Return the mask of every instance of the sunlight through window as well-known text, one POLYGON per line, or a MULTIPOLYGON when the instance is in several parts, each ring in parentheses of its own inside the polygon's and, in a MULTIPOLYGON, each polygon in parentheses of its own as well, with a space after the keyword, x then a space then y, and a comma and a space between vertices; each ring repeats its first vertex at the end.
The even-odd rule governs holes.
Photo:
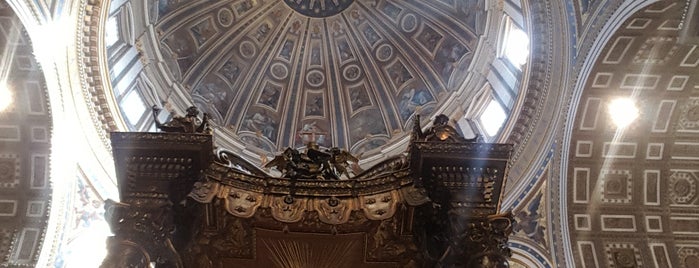
POLYGON ((504 48, 504 54, 507 58, 515 67, 519 68, 526 63, 529 55, 529 46, 530 41, 528 35, 518 27, 511 21, 508 21, 507 31, 505 35, 504 48))
POLYGON ((13 95, 12 93, 6 85, 0 85, 0 112, 2 112, 6 110, 13 102, 13 95))
POLYGON ((495 136, 498 132, 502 126, 505 121, 507 116, 504 110, 495 100, 491 100, 481 116, 480 115, 480 120, 486 133, 490 137, 495 136))
POLYGON ((131 124, 136 125, 139 121, 143 115, 146 110, 146 107, 139 93, 135 90, 133 90, 122 100, 121 104, 121 108, 122 112, 124 112, 127 119, 131 124))
POLYGON ((639 115, 639 111, 634 102, 631 98, 618 98, 611 101, 609 105, 609 113, 614 124, 619 128, 623 128, 627 126, 633 122, 639 115))
POLYGON ((120 35, 119 37, 118 19, 114 16, 108 18, 108 20, 106 24, 106 32, 105 37, 106 47, 108 48, 115 44, 119 39, 120 35))

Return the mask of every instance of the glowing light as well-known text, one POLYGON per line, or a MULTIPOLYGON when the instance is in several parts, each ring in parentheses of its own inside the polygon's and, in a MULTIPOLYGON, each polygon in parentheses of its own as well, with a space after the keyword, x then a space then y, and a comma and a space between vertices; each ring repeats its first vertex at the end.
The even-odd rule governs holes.
POLYGON ((108 18, 108 20, 106 24, 106 30, 105 39, 106 45, 107 47, 111 47, 113 45, 120 39, 118 22, 117 18, 114 16, 108 18))
POLYGON ((611 101, 608 107, 610 116, 615 125, 619 128, 623 128, 627 126, 633 122, 639 115, 639 111, 635 104, 633 100, 629 98, 619 98, 611 101))
POLYGON ((523 31, 513 24, 510 24, 509 30, 506 36, 504 51, 505 55, 513 65, 519 68, 526 63, 529 55, 529 43, 530 41, 528 35, 523 31))
MULTIPOLYGON (((72 19, 68 17, 69 18, 62 18, 51 23, 44 24, 39 26, 35 29, 36 34, 33 35, 32 42, 34 49, 34 53, 39 61, 48 61, 55 58, 60 55, 64 54, 64 51, 74 38, 74 28, 71 24, 72 19)), ((46 62, 45 66, 50 63, 46 62)))
POLYGON ((487 135, 491 137, 497 134, 505 120, 506 120, 507 116, 504 110, 495 100, 491 100, 481 116, 480 115, 480 120, 487 135))
POLYGON ((9 89, 6 85, 0 85, 0 112, 4 111, 12 104, 14 100, 12 92, 9 89))

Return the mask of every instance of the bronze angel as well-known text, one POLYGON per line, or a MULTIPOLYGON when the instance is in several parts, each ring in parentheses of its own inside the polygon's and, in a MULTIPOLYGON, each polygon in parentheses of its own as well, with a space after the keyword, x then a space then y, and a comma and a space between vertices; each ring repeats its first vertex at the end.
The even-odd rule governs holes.
POLYGON ((162 131, 167 132, 192 133, 206 133, 210 134, 211 130, 209 124, 209 115, 206 113, 203 114, 203 119, 198 119, 199 111, 196 106, 191 106, 185 111, 187 112, 186 116, 174 116, 169 122, 163 123, 159 122, 158 116, 161 110, 162 109, 153 104, 152 111, 156 127, 162 131))
POLYGON ((339 180, 344 175, 349 178, 350 174, 347 168, 353 163, 357 163, 358 159, 346 151, 336 148, 332 148, 328 150, 321 150, 316 147, 309 147, 304 154, 295 149, 289 148, 265 165, 265 168, 274 168, 282 172, 283 176, 292 179, 320 179, 339 180))

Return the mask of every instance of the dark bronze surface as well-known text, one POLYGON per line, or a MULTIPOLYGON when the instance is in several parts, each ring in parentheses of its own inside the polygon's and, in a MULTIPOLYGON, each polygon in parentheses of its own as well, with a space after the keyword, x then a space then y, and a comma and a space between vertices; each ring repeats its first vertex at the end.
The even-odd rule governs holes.
MULTIPOLYGON (((401 156, 385 161, 349 179, 318 180, 320 177, 296 177, 283 172, 282 177, 274 177, 232 153, 220 149, 214 157, 211 135, 191 133, 112 133, 112 140, 118 173, 121 202, 107 202, 107 217, 115 235, 108 240, 109 253, 102 267, 143 267, 151 262, 159 267, 506 267, 510 252, 506 244, 514 222, 511 213, 499 213, 501 191, 506 175, 511 145, 476 143, 477 139, 465 140, 448 123, 448 119, 439 116, 432 127, 424 132, 416 129, 407 157, 401 156)), ((280 165, 273 164, 283 171, 289 160, 281 155, 280 165)), ((332 151, 317 150, 332 157, 332 151)), ((311 159, 319 155, 304 154, 311 159)))

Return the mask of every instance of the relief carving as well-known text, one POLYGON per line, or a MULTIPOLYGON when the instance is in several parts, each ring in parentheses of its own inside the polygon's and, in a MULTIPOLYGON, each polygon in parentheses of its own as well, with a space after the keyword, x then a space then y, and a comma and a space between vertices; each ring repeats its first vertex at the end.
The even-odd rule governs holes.
POLYGON ((332 197, 328 199, 316 199, 314 203, 319 216, 319 218, 322 222, 330 224, 339 224, 346 223, 349 219, 350 214, 352 210, 352 206, 350 204, 351 200, 344 199, 340 199, 332 197))
POLYGON ((307 200, 302 198, 294 198, 290 196, 278 196, 276 197, 272 197, 271 206, 272 216, 279 221, 288 223, 297 222, 301 220, 307 207, 307 200))
POLYGON ((397 191, 391 191, 391 192, 359 197, 360 205, 366 214, 367 218, 374 220, 384 220, 389 218, 393 216, 396 210, 397 205, 398 201, 398 195, 397 191))
POLYGON ((367 258, 375 260, 395 260, 409 253, 413 255, 416 249, 414 244, 404 240, 399 231, 399 227, 396 217, 381 221, 367 236, 367 258))
MULTIPOLYGON (((492 215, 499 203, 499 192, 506 170, 506 165, 475 165, 458 150, 464 149, 471 153, 504 158, 511 147, 473 143, 462 138, 440 121, 426 133, 418 132, 410 153, 384 161, 366 171, 359 171, 355 178, 339 179, 350 175, 350 163, 357 159, 338 148, 322 149, 311 142, 304 153, 291 148, 267 165, 282 170, 283 177, 273 177, 231 152, 217 150, 218 159, 197 165, 187 164, 187 168, 202 167, 198 181, 194 179, 188 196, 198 202, 195 207, 206 217, 178 217, 174 219, 186 224, 173 224, 173 206, 166 191, 152 196, 132 197, 129 204, 113 205, 110 215, 116 235, 110 249, 109 263, 119 263, 119 259, 126 259, 131 263, 149 263, 153 261, 167 267, 183 267, 183 263, 193 267, 209 267, 226 266, 233 258, 254 261, 257 244, 256 236, 270 229, 281 235, 304 236, 304 233, 344 235, 355 235, 359 254, 374 262, 392 262, 405 267, 429 267, 438 266, 479 267, 504 264, 510 253, 506 241, 513 228, 512 214, 492 215), (449 162, 444 164, 441 158, 429 159, 435 152, 449 162), (183 260, 178 253, 179 246, 186 248, 183 260), (423 149, 430 154, 421 155, 423 149), (203 222, 195 232, 198 222, 203 222), (172 238, 177 230, 177 239, 172 238)), ((168 171, 155 165, 143 165, 138 171, 144 182, 153 177, 146 175, 168 171)), ((173 140, 165 134, 187 136, 208 136, 193 134, 154 133, 143 139, 150 144, 161 138, 173 140)), ((183 178, 174 173, 166 178, 177 181, 183 178)), ((142 156, 133 156, 125 159, 138 159, 142 156)), ((171 159, 165 155, 156 159, 171 159)))
POLYGON ((237 217, 249 218, 254 214, 257 208, 261 205, 262 201, 262 195, 255 193, 233 188, 229 188, 224 198, 226 211, 237 217))
POLYGON ((246 228, 242 220, 239 218, 228 216, 224 218, 224 227, 217 235, 211 238, 211 246, 222 255, 227 256, 247 256, 251 255, 253 234, 251 228, 246 228))

